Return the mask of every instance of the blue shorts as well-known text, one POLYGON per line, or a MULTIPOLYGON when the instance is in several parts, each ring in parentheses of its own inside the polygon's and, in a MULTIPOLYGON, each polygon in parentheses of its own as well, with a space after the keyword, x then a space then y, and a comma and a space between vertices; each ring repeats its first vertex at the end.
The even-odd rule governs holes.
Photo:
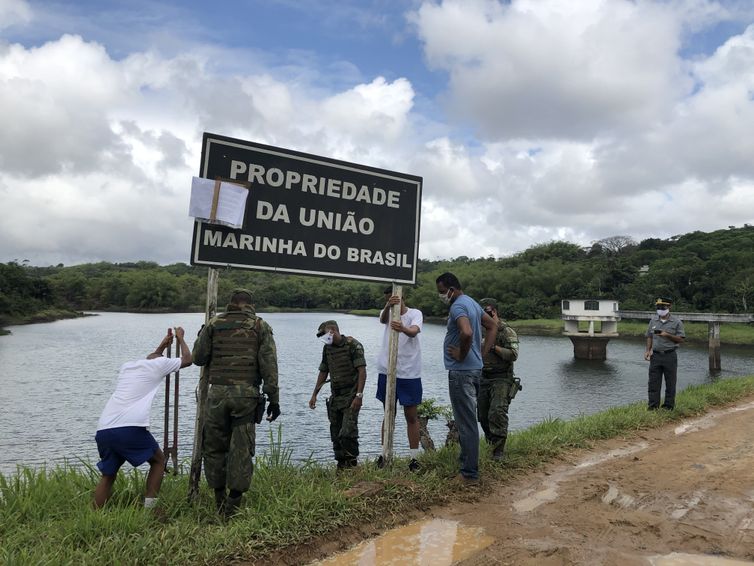
POLYGON ((101 473, 108 476, 115 476, 125 461, 136 467, 151 459, 159 447, 155 439, 145 427, 127 426, 100 430, 96 433, 95 437, 101 461, 96 464, 101 473))
MULTIPOLYGON (((404 407, 419 405, 422 400, 422 385, 421 378, 408 379, 396 378, 396 401, 400 401, 400 404, 404 407)), ((386 396, 386 382, 387 378, 386 374, 379 373, 378 380, 376 398, 384 404, 386 396)))

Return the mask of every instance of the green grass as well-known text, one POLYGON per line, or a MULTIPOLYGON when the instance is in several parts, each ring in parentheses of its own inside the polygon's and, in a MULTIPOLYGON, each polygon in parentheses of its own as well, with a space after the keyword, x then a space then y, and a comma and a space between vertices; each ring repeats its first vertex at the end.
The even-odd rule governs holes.
POLYGON ((376 317, 380 315, 382 309, 375 308, 373 309, 353 309, 348 311, 348 314, 363 316, 376 317))
MULTIPOLYGON (((421 456, 422 473, 409 475, 405 472, 406 460, 397 460, 394 467, 380 470, 370 463, 338 476, 332 467, 309 461, 294 465, 278 431, 270 452, 257 458, 252 486, 239 515, 227 524, 216 518, 212 494, 203 483, 197 504, 187 503, 188 482, 185 467, 178 476, 166 475, 159 499, 164 522, 141 506, 145 476, 139 469, 120 474, 110 504, 100 512, 91 508, 91 494, 100 474, 91 466, 80 468, 65 466, 48 470, 19 469, 13 474, 0 476, 0 564, 209 564, 227 563, 234 560, 257 560, 264 563, 266 555, 339 529, 377 521, 387 525, 401 521, 407 512, 458 498, 457 490, 444 481, 457 473, 457 447, 447 447, 421 456), (383 490, 370 497, 347 498, 344 490, 364 481, 380 484, 383 490)), ((623 436, 702 413, 715 406, 723 405, 754 394, 754 376, 689 387, 677 396, 676 410, 647 412, 644 401, 571 420, 549 419, 509 437, 506 461, 501 464, 490 461, 482 444, 481 469, 483 484, 506 479, 534 469, 572 449, 588 447, 598 440, 623 436)))
MULTIPOLYGON (((514 320, 509 322, 514 329, 521 335, 539 335, 558 336, 562 334, 565 325, 561 319, 534 319, 532 320, 514 320)), ((720 335, 721 343, 727 344, 746 345, 754 344, 754 325, 738 323, 723 323, 720 327, 720 335)), ((649 321, 632 321, 627 320, 618 322, 618 334, 623 337, 644 337, 649 321)), ((708 324, 704 322, 685 322, 684 327, 687 337, 687 341, 708 343, 708 324)))

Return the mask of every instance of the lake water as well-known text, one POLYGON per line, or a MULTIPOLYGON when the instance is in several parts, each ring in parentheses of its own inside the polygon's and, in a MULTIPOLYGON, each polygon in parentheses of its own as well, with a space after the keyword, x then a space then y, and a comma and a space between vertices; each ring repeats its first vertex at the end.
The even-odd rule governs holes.
MULTIPOLYGON (((10 327, 12 334, 0 338, 0 361, 3 371, 0 405, 0 473, 14 472, 17 464, 34 466, 98 461, 94 435, 101 411, 112 392, 120 365, 126 360, 144 357, 156 347, 169 326, 184 326, 190 346, 203 321, 204 314, 151 314, 104 313, 94 316, 42 324, 10 327)), ((333 460, 324 401, 329 387, 322 390, 316 411, 307 408, 318 370, 322 345, 314 334, 321 320, 337 319, 343 334, 355 336, 364 346, 368 365, 365 398, 360 421, 362 459, 376 457, 380 452, 379 440, 382 406, 375 398, 377 374, 372 373, 383 330, 376 318, 330 313, 260 313, 273 327, 278 349, 282 416, 274 423, 263 422, 257 429, 258 455, 269 445, 269 434, 282 426, 283 442, 291 449, 294 459, 333 460)), ((548 417, 564 419, 638 401, 645 401, 648 363, 643 360, 644 341, 640 338, 611 340, 606 362, 574 360, 571 341, 564 337, 522 336, 516 371, 524 387, 511 405, 511 430, 525 428, 548 417)), ((717 379, 754 373, 751 349, 723 347, 721 376, 709 376, 706 347, 683 346, 679 358, 679 389, 717 379)), ((424 398, 433 397, 442 405, 448 405, 447 378, 441 355, 445 326, 426 324, 422 333, 424 398)), ((194 365, 180 372, 179 459, 183 461, 191 458, 195 413, 195 390, 200 372, 194 365)), ((153 403, 151 431, 161 445, 163 436, 164 392, 161 388, 153 403)), ((394 445, 397 454, 407 454, 405 423, 399 406, 394 445)), ((430 422, 430 432, 437 445, 444 442, 446 428, 440 420, 430 422)))

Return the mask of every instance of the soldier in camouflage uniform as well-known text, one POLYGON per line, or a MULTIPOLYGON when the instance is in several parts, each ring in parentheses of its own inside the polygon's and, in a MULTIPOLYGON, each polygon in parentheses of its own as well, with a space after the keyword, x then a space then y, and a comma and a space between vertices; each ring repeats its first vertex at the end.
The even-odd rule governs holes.
POLYGON ((481 378, 478 399, 478 416, 487 441, 491 447, 493 460, 502 460, 508 431, 508 411, 510 402, 521 388, 519 379, 514 377, 513 368, 514 362, 518 358, 519 344, 515 330, 499 317, 495 299, 485 298, 479 302, 486 313, 492 317, 498 327, 495 345, 483 358, 484 365, 481 378))
POLYGON ((205 366, 210 386, 203 432, 203 458, 207 482, 214 490, 218 512, 227 517, 234 514, 241 502, 242 494, 249 489, 253 472, 253 458, 255 451, 255 424, 261 421, 266 400, 260 391, 260 385, 268 398, 267 421, 273 421, 280 415, 278 381, 277 355, 272 328, 255 314, 251 292, 244 289, 235 289, 225 312, 213 318, 201 331, 193 347, 194 364, 205 366))
POLYGON ((326 401, 328 417, 330 424, 330 433, 338 469, 342 469, 356 466, 359 452, 358 437, 358 417, 361 406, 366 378, 366 365, 362 344, 353 338, 341 335, 336 321, 330 320, 322 323, 318 329, 317 336, 325 343, 315 388, 309 403, 310 409, 315 409, 317 395, 324 384, 329 372, 332 396, 326 401))

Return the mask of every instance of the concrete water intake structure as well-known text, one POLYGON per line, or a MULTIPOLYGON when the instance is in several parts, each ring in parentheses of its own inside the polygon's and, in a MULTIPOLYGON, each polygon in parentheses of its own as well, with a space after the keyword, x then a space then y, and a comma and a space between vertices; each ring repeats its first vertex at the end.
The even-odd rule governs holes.
MULTIPOLYGON (((565 326, 563 334, 571 339, 574 347, 574 355, 575 359, 594 360, 605 360, 607 356, 607 344, 610 339, 618 337, 617 324, 621 319, 650 320, 655 311, 620 311, 616 300, 571 299, 562 301, 562 317, 565 326)), ((708 322, 709 369, 712 373, 721 371, 720 324, 724 322, 733 323, 754 323, 754 315, 746 313, 737 314, 715 313, 672 312, 684 322, 708 322)))

